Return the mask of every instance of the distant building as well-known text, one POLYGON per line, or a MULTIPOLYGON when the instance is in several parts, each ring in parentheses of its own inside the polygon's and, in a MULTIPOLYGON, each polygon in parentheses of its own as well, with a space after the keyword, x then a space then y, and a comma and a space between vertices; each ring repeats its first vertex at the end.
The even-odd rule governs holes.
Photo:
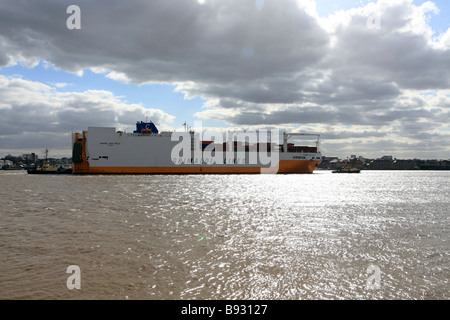
POLYGON ((21 159, 27 161, 36 162, 38 159, 38 155, 34 154, 36 153, 32 153, 30 154, 22 154, 21 158, 23 158, 21 159))
POLYGON ((335 169, 337 164, 339 163, 339 158, 337 157, 327 157, 323 156, 321 162, 318 167, 324 169, 335 169))
POLYGON ((322 161, 326 161, 339 160, 339 158, 337 157, 327 157, 323 156, 322 159, 322 161))
POLYGON ((416 160, 395 160, 393 163, 393 168, 399 170, 414 170, 418 169, 418 165, 416 160))

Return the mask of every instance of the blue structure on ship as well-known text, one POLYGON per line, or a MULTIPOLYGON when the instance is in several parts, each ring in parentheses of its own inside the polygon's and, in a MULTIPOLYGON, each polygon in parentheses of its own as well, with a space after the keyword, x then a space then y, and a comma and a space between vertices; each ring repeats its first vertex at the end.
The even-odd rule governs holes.
POLYGON ((158 130, 154 124, 153 122, 145 122, 141 121, 136 123, 136 131, 135 129, 134 133, 149 133, 158 134, 158 130))

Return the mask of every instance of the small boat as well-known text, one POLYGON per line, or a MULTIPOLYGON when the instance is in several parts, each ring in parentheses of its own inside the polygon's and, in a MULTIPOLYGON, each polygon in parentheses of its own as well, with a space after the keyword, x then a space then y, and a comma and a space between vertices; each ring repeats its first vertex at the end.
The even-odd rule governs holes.
POLYGON ((61 167, 49 165, 48 158, 48 151, 46 148, 45 153, 46 151, 46 156, 42 166, 29 169, 27 171, 28 174, 71 174, 72 172, 72 168, 64 168, 63 166, 59 166, 61 167))
POLYGON ((332 171, 332 173, 360 173, 360 169, 352 167, 346 167, 332 171))
POLYGON ((52 167, 41 167, 30 169, 27 170, 27 173, 30 174, 71 174, 73 169, 60 167, 50 166, 52 167))

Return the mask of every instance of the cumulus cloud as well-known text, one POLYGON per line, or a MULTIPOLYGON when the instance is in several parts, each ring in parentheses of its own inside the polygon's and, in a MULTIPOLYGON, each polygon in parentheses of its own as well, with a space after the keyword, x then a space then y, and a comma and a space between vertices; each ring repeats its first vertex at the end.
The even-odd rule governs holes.
POLYGON ((70 150, 70 131, 85 130, 89 126, 114 126, 118 129, 132 131, 129 125, 134 123, 137 119, 143 119, 147 117, 157 124, 166 125, 175 118, 159 109, 150 109, 138 104, 129 104, 109 91, 101 90, 89 90, 82 92, 59 92, 54 87, 35 81, 30 81, 14 77, 0 76, 0 148, 4 153, 18 148, 40 151, 50 146, 60 150, 70 150))
MULTIPOLYGON (((195 113, 200 118, 226 121, 230 126, 269 125, 297 129, 306 124, 329 137, 328 152, 342 151, 335 141, 335 133, 343 132, 345 137, 363 139, 361 144, 352 144, 363 152, 368 145, 377 145, 373 139, 409 149, 411 155, 424 143, 437 148, 436 156, 449 157, 448 113, 449 95, 442 93, 450 87, 450 30, 438 35, 428 24, 429 16, 439 13, 439 6, 429 1, 417 6, 410 0, 382 0, 352 9, 339 11, 327 17, 318 17, 315 1, 281 0, 186 0, 120 1, 116 0, 76 1, 81 9, 81 30, 66 29, 66 9, 73 1, 23 1, 13 3, 0 0, 0 65, 10 65, 19 61, 31 67, 40 59, 48 60, 57 68, 80 74, 84 68, 104 72, 108 78, 127 83, 169 83, 178 85, 176 90, 190 97, 199 96, 206 100, 202 111, 195 113), (433 99, 423 96, 424 92, 434 92, 433 99)), ((99 112, 107 119, 118 117, 114 124, 133 112, 144 113, 142 109, 122 105, 117 109, 102 107, 101 101, 117 100, 117 97, 94 91, 83 93, 82 98, 73 93, 64 99, 84 99, 84 105, 99 112)), ((32 113, 39 106, 31 101, 23 106, 1 102, 0 113, 12 108, 32 113)), ((47 96, 58 100, 50 88, 30 89, 29 95, 47 96)), ((59 116, 84 118, 81 111, 68 107, 59 116)), ((101 125, 104 121, 99 117, 95 125, 101 125)), ((50 123, 64 123, 59 118, 50 123)))

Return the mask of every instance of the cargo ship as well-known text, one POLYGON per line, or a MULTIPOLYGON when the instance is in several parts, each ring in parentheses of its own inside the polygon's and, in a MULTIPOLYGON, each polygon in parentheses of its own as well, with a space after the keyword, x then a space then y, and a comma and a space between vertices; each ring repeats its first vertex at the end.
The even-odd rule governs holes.
POLYGON ((245 141, 208 141, 196 139, 200 136, 195 131, 187 131, 183 133, 171 132, 159 132, 154 123, 141 121, 136 123, 136 129, 131 133, 118 131, 113 127, 90 127, 85 131, 72 133, 72 148, 73 174, 249 174, 272 173, 284 174, 305 173, 312 173, 321 161, 321 154, 319 150, 319 134, 284 133, 281 135, 283 143, 276 142, 252 143, 245 141), (287 141, 294 136, 312 136, 316 137, 315 146, 299 146, 287 141), (190 138, 190 153, 185 154, 185 149, 181 154, 173 151, 180 146, 179 139, 173 139, 174 134, 190 138), (271 162, 266 161, 267 157, 271 157, 271 162), (211 155, 215 156, 212 162, 211 155))

